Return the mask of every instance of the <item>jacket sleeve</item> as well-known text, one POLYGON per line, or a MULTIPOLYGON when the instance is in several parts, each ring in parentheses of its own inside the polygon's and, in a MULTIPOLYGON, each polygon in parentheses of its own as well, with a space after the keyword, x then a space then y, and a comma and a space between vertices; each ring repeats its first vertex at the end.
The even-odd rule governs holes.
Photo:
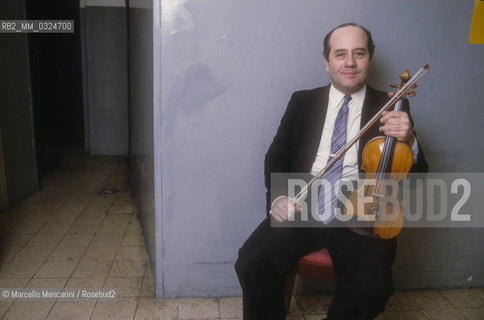
MULTIPOLYGON (((284 173, 291 172, 292 166, 293 136, 294 124, 296 120, 296 106, 295 99, 296 93, 294 93, 289 102, 286 110, 281 120, 276 134, 265 156, 264 169, 266 192, 266 198, 267 214, 270 210, 271 204, 273 199, 271 199, 271 173, 284 173)), ((278 195, 286 193, 283 190, 272 190, 274 198, 278 195)))

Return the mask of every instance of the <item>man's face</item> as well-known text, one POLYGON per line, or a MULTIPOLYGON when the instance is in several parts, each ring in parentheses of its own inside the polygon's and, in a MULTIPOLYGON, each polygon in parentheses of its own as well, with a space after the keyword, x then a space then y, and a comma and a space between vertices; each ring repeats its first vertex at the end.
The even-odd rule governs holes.
POLYGON ((326 71, 329 73, 333 86, 344 94, 352 94, 362 88, 366 81, 370 67, 370 57, 367 46, 367 37, 365 33, 361 28, 353 26, 347 26, 334 30, 330 38, 329 45, 330 49, 329 56, 329 62, 325 57, 324 60, 326 71))

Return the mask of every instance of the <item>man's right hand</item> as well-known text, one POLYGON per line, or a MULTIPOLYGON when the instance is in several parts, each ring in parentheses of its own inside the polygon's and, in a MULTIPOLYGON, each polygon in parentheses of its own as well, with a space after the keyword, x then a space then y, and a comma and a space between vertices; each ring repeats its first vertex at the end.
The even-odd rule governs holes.
POLYGON ((271 214, 277 222, 282 222, 287 221, 290 217, 293 218, 296 211, 301 212, 301 206, 292 199, 285 196, 280 197, 276 198, 272 205, 271 214))

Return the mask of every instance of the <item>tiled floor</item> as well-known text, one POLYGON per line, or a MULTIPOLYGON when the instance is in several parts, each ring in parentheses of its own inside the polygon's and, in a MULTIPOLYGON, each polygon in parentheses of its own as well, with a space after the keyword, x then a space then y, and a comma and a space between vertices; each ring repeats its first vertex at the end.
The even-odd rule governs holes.
MULTIPOLYGON (((43 188, 0 214, 0 288, 116 288, 118 299, 59 300, 15 301, 0 300, 0 319, 237 319, 241 319, 241 297, 229 297, 214 299, 187 298, 183 299, 155 299, 141 227, 126 178, 126 164, 123 159, 112 157, 87 156, 81 153, 71 153, 65 156, 64 161, 71 169, 58 169, 42 180, 43 188)), ((475 289, 410 291, 396 293, 391 299, 384 314, 377 320, 418 319, 467 319, 484 320, 484 288, 475 289)), ((320 319, 326 312, 331 295, 313 295, 294 297, 289 319, 320 319)))

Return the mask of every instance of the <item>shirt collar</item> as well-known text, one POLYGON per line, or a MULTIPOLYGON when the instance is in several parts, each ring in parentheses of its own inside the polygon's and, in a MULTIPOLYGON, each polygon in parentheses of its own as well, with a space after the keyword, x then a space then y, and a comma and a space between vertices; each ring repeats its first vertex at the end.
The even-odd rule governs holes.
MULTIPOLYGON (((366 82, 363 87, 356 92, 351 95, 352 99, 350 102, 351 104, 351 102, 359 106, 362 106, 366 95, 366 82)), ((329 92, 329 99, 332 101, 337 102, 334 104, 338 105, 342 102, 345 95, 345 94, 336 89, 332 84, 331 84, 329 92)))

